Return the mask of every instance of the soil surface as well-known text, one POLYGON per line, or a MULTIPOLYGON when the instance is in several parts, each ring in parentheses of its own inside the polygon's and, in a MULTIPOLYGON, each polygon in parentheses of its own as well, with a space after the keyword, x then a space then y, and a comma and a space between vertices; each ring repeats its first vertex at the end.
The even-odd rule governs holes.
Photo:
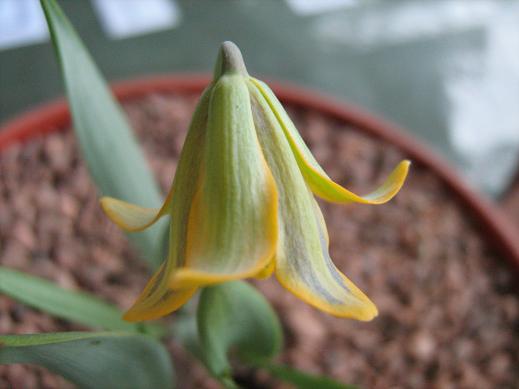
MULTIPOLYGON (((501 257, 493 251, 467 212, 435 176, 415 163, 403 190, 389 204, 378 206, 321 204, 329 228, 331 256, 338 267, 377 304, 381 314, 371 322, 365 323, 331 317, 305 304, 280 287, 275 278, 254 282, 270 300, 280 316, 284 327, 286 346, 279 360, 295 367, 368 388, 514 388, 519 380, 519 299, 515 288, 516 276, 501 257)), ((73 132, 61 132, 10 148, 0 154, 0 264, 53 280, 63 287, 90 291, 124 308, 129 307, 149 277, 146 268, 128 244, 124 236, 101 212, 94 187, 78 154, 73 132)), ((371 138, 346 125, 312 112, 290 109, 290 114, 316 157, 331 177, 348 188, 363 193, 373 189, 404 156, 392 147, 371 138)), ((197 96, 151 95, 143 99, 126 104, 126 109, 164 192, 169 187, 197 96)), ((0 334, 80 330, 85 328, 53 318, 0 295, 0 334)), ((0 366, 0 388, 66 388, 72 385, 39 367, 0 366)), ((180 388, 218 388, 201 366, 172 341, 168 345, 174 356, 180 388)), ((251 378, 255 379, 257 388, 279 387, 262 372, 242 371, 240 377, 252 389, 251 378)))

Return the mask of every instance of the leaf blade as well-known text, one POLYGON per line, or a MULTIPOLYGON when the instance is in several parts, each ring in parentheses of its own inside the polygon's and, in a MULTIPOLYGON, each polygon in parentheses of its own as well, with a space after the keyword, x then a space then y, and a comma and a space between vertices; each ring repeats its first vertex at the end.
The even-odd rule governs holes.
POLYGON ((265 361, 269 360, 279 353, 283 339, 281 325, 274 311, 262 295, 246 282, 236 281, 205 288, 201 294, 197 314, 198 329, 200 344, 205 356, 205 364, 213 375, 220 379, 231 378, 231 368, 228 358, 228 354, 231 348, 236 348, 240 357, 246 361, 265 361))
MULTIPOLYGON (((162 202, 162 196, 120 106, 114 99, 97 67, 71 24, 55 0, 40 0, 48 24, 52 40, 63 77, 74 124, 83 158, 95 183, 102 194, 118 198, 147 207, 158 207, 162 202)), ((166 221, 160 221, 157 225, 138 234, 129 235, 130 239, 153 266, 157 267, 164 258, 161 246, 156 244, 160 231, 168 226, 166 221)))
POLYGON ((28 363, 42 366, 62 376, 83 388, 92 389, 117 388, 171 388, 173 383, 173 373, 171 361, 168 353, 160 343, 146 336, 133 334, 106 332, 97 333, 75 332, 62 333, 15 335, 0 336, 0 364, 28 363))
POLYGON ((316 388, 323 389, 359 389, 355 386, 341 383, 325 376, 310 374, 287 366, 276 364, 260 364, 260 367, 264 368, 273 376, 281 380, 295 385, 299 389, 312 389, 316 388))
POLYGON ((90 327, 141 333, 143 332, 156 335, 161 335, 161 329, 156 325, 149 325, 128 323, 122 319, 122 312, 115 306, 101 300, 94 296, 87 293, 68 290, 60 287, 49 281, 14 270, 0 266, 0 292, 5 294, 20 302, 58 317, 90 327))

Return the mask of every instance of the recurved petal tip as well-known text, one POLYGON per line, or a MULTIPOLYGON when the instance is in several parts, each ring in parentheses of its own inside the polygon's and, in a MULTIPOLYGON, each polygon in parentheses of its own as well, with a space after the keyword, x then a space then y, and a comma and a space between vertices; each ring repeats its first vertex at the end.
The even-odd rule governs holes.
POLYGON ((243 59, 241 52, 237 45, 230 41, 226 41, 221 44, 214 72, 214 78, 217 79, 223 75, 226 74, 236 73, 244 76, 248 75, 243 59))
POLYGON ((166 213, 168 204, 167 204, 160 209, 156 208, 145 208, 124 201, 109 197, 103 197, 100 201, 101 207, 109 219, 125 231, 132 232, 142 231, 153 224, 166 213))

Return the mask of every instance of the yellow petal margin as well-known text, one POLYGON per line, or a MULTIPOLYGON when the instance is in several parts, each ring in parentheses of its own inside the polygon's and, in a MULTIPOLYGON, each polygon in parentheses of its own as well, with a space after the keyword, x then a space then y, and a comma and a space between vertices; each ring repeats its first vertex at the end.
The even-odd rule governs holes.
POLYGON ((377 309, 367 296, 337 269, 332 262, 328 253, 328 236, 321 212, 301 173, 296 160, 277 118, 263 95, 254 82, 249 82, 249 90, 253 101, 252 106, 257 133, 266 159, 277 185, 279 200, 279 238, 275 258, 275 273, 279 281, 284 287, 309 304, 332 315, 363 320, 370 320, 377 315, 377 309))
POLYGON ((117 225, 122 229, 129 232, 136 232, 141 231, 154 224, 158 219, 167 214, 170 210, 173 190, 171 189, 163 205, 160 209, 156 208, 147 208, 143 207, 117 199, 110 197, 104 197, 100 200, 102 208, 106 215, 117 225))
POLYGON ((250 103, 250 98, 245 78, 237 73, 221 76, 213 89, 210 102, 206 144, 201 178, 189 218, 186 257, 185 265, 174 273, 170 280, 170 287, 176 289, 207 285, 237 279, 253 277, 267 267, 275 252, 278 234, 277 211, 278 202, 275 182, 262 154, 254 126, 250 103))
POLYGON ((251 78, 251 81, 260 91, 276 117, 290 145, 291 149, 295 156, 299 167, 306 181, 313 193, 327 201, 338 203, 347 203, 354 202, 366 204, 382 204, 388 201, 398 193, 402 186, 407 176, 410 165, 410 161, 406 160, 400 162, 380 187, 366 195, 362 196, 356 194, 348 190, 331 180, 315 159, 305 144, 283 107, 274 94, 266 84, 256 79, 251 78))

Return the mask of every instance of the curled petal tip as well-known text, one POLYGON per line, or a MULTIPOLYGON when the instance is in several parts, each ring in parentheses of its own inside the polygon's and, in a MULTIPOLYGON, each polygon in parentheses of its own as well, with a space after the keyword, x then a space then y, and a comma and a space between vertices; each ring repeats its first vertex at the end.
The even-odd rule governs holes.
POLYGON ((322 174, 316 169, 305 161, 303 157, 299 153, 299 160, 303 174, 312 191, 318 196, 330 202, 341 203, 357 202, 358 203, 376 205, 385 203, 392 199, 401 189, 406 179, 411 163, 408 159, 401 161, 385 180, 383 184, 373 191, 364 196, 358 195, 337 184, 328 177, 322 174))
POLYGON ((366 306, 361 310, 356 318, 357 320, 362 321, 369 321, 373 320, 377 315, 378 317, 378 310, 375 304, 370 301, 366 302, 366 306))
POLYGON ((168 201, 161 209, 155 208, 145 208, 110 197, 102 197, 100 201, 101 206, 108 218, 122 229, 128 232, 135 232, 142 231, 156 222, 161 216, 165 215, 168 205, 168 201))
POLYGON ((386 180, 379 188, 364 196, 358 195, 344 188, 330 179, 315 159, 299 134, 283 107, 274 94, 266 84, 258 80, 251 78, 251 82, 261 94, 274 114, 277 121, 289 143, 301 172, 306 182, 314 194, 329 202, 340 203, 347 203, 354 202, 368 204, 382 204, 388 201, 396 195, 402 186, 406 178, 410 164, 409 160, 402 161, 393 171, 386 180))

